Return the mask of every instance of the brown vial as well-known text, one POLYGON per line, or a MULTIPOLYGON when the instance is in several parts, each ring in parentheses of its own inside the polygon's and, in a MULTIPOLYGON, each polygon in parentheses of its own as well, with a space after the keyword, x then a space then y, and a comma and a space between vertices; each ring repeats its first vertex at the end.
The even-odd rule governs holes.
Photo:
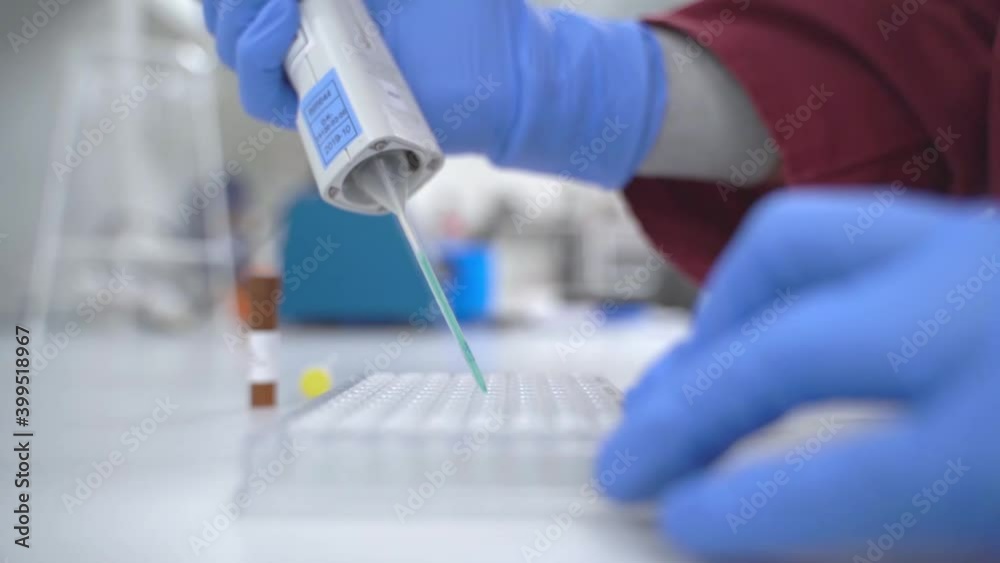
POLYGON ((279 378, 279 357, 280 347, 277 303, 280 299, 281 279, 273 275, 254 275, 247 282, 247 291, 250 301, 245 320, 250 327, 249 346, 251 356, 249 377, 251 390, 250 397, 252 408, 263 408, 275 406, 277 401, 277 386, 279 378))

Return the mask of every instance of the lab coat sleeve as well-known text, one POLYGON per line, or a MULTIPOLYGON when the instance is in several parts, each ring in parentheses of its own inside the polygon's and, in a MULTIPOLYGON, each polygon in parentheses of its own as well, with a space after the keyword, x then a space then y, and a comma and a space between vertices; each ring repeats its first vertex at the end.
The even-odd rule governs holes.
MULTIPOLYGON (((776 189, 857 184, 896 185, 898 193, 918 189, 968 195, 985 192, 987 179, 987 111, 1000 2, 989 0, 837 0, 704 0, 672 13, 648 19, 649 24, 687 33, 690 47, 670 64, 669 80, 683 80, 684 69, 694 65, 706 50, 714 55, 744 87, 774 141, 748 148, 744 158, 732 163, 730 181, 712 184, 676 179, 636 178, 625 190, 627 200, 655 246, 695 280, 702 280, 749 208, 765 194, 776 189), (741 186, 742 179, 765 158, 781 158, 780 174, 761 187, 741 186)), ((869 188, 876 203, 876 188, 869 188)))

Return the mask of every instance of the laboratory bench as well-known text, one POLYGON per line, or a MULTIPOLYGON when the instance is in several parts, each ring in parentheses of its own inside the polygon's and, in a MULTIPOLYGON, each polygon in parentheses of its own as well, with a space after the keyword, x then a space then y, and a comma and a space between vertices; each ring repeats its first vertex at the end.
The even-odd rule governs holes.
MULTIPOLYGON (((381 372, 461 372, 466 367, 447 330, 431 329, 400 342, 398 335, 408 327, 282 327, 279 407, 255 412, 248 408, 246 365, 231 328, 210 327, 179 334, 87 325, 37 368, 32 378, 31 549, 12 551, 12 527, 4 523, 3 556, 14 562, 82 561, 87 563, 208 561, 222 563, 332 562, 356 563, 405 561, 435 563, 474 561, 481 563, 520 561, 581 562, 688 561, 672 553, 656 533, 654 513, 642 507, 625 510, 588 497, 569 523, 557 522, 558 512, 439 515, 402 521, 390 506, 358 515, 343 515, 342 507, 319 503, 306 512, 284 503, 282 479, 294 482, 297 473, 290 470, 273 483, 257 481, 245 508, 234 504, 234 496, 246 491, 249 454, 267 440, 296 449, 271 433, 289 414, 308 407, 297 386, 298 375, 309 366, 326 365, 338 383, 376 366, 381 372)), ((574 310, 556 318, 520 326, 467 325, 468 340, 485 372, 580 373, 603 375, 623 390, 635 382, 647 365, 687 334, 688 314, 664 309, 588 330, 586 310, 574 310)), ((820 414, 805 413, 786 422, 758 442, 778 444, 816 432, 820 414)), ((16 470, 9 456, 2 456, 4 476, 16 470)), ((757 453, 768 449, 756 443, 743 449, 757 453)))

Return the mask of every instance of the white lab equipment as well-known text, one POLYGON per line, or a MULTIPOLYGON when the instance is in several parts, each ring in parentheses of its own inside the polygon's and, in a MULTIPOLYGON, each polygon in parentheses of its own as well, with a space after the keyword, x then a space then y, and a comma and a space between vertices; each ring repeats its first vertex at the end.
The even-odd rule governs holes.
POLYGON ((226 331, 231 325, 227 302, 235 282, 234 248, 216 101, 213 58, 194 42, 144 39, 134 21, 144 12, 122 1, 121 26, 110 46, 99 46, 76 53, 68 69, 56 127, 52 135, 48 171, 42 190, 42 208, 37 229, 36 250, 24 315, 40 333, 47 323, 64 317, 90 324, 97 319, 179 331, 198 324, 208 315, 226 331), (86 302, 99 298, 96 309, 86 302))
POLYGON ((285 61, 285 70, 301 101, 297 123, 319 191, 327 202, 343 209, 364 214, 383 214, 391 211, 376 194, 372 194, 373 186, 353 174, 361 165, 373 159, 385 158, 390 168, 405 180, 391 187, 400 191, 395 199, 404 202, 440 169, 444 161, 443 154, 410 89, 382 38, 381 33, 361 0, 302 0, 301 5, 302 24, 285 61))
MULTIPOLYGON (((342 384, 323 398, 290 415, 273 433, 274 440, 255 440, 255 447, 247 453, 244 475, 252 475, 258 467, 266 466, 290 439, 302 448, 301 456, 286 470, 295 476, 274 485, 282 491, 261 502, 258 510, 272 512, 351 517, 357 516, 394 517, 397 511, 415 510, 408 499, 412 491, 433 491, 434 503, 420 503, 420 518, 463 515, 505 515, 544 514, 587 494, 593 458, 602 437, 612 430, 620 418, 621 392, 604 377, 580 374, 491 373, 486 376, 488 393, 480 393, 473 378, 463 373, 374 373, 342 384)), ((593 490, 587 500, 596 501, 600 492, 593 490)))

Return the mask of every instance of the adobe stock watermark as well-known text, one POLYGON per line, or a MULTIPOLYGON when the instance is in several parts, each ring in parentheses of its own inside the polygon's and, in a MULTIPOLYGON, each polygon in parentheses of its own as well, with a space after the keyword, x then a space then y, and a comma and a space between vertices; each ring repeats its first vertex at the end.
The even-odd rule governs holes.
POLYGON ((240 142, 236 147, 239 157, 228 160, 223 168, 212 172, 205 183, 194 188, 190 201, 182 203, 178 206, 179 215, 184 225, 189 225, 192 219, 206 210, 211 202, 225 192, 227 186, 232 179, 241 175, 245 170, 245 166, 254 162, 271 144, 283 130, 279 123, 295 123, 296 113, 292 108, 284 107, 272 110, 273 119, 266 125, 240 142))
POLYGON ((544 211, 553 205, 562 195, 567 186, 574 180, 570 170, 564 170, 552 179, 547 179, 544 186, 526 203, 523 211, 512 216, 512 220, 517 234, 522 234, 525 226, 529 225, 541 217, 544 211))
POLYGON ((983 256, 974 275, 956 286, 946 294, 945 299, 950 308, 940 307, 930 318, 917 320, 916 329, 911 335, 901 337, 901 347, 887 353, 887 359, 894 373, 899 373, 901 367, 913 360, 952 319, 952 315, 965 309, 983 290, 985 286, 1000 274, 1000 260, 996 253, 991 256, 983 256))
POLYGON ((620 117, 604 119, 602 130, 596 136, 573 151, 568 159, 572 166, 560 172, 553 181, 547 182, 546 186, 527 202, 523 211, 512 216, 512 220, 517 233, 522 235, 524 227, 539 219, 544 211, 550 207, 563 193, 566 187, 573 178, 578 177, 587 170, 608 151, 610 146, 619 140, 624 132, 632 126, 622 121, 620 117))
MULTIPOLYGON (((775 135, 765 140, 762 146, 746 150, 747 159, 730 167, 729 182, 716 182, 716 187, 724 203, 728 201, 729 195, 738 192, 749 184, 750 178, 777 161, 781 149, 775 135)), ((811 86, 805 102, 775 122, 772 130, 779 134, 784 142, 791 140, 835 95, 825 84, 811 86)))
POLYGON ((244 0, 215 0, 217 8, 217 16, 219 20, 223 19, 229 15, 230 13, 234 11, 246 1, 244 0))
POLYGON ((902 2, 893 4, 890 18, 887 20, 883 18, 879 19, 877 23, 878 28, 884 40, 888 41, 893 34, 897 32, 910 21, 910 18, 916 14, 926 4, 928 0, 903 0, 902 2))
POLYGON ((911 504, 914 510, 902 512, 897 520, 883 524, 884 533, 867 541, 867 549, 863 555, 859 554, 853 555, 852 563, 873 563, 879 561, 903 539, 911 529, 916 526, 921 515, 925 515, 963 478, 970 469, 960 458, 956 460, 949 460, 946 464, 946 469, 941 478, 936 480, 916 494, 911 499, 911 504))
POLYGON ((29 16, 21 18, 19 32, 8 32, 7 36, 15 55, 34 38, 59 15, 63 8, 72 2, 72 0, 38 0, 37 5, 39 9, 29 16))
POLYGON ((568 357, 574 354, 585 346, 586 342, 595 335, 608 321, 610 316, 619 310, 619 304, 616 300, 605 299, 598 308, 593 308, 585 313, 584 318, 572 329, 569 339, 565 342, 556 343, 556 351, 562 361, 566 361, 568 357))
POLYGON ((342 45, 343 52, 349 56, 357 56, 360 52, 361 56, 367 56, 367 52, 371 47, 373 39, 381 37, 384 32, 396 18, 404 12, 405 7, 411 0, 392 0, 382 4, 382 8, 375 10, 369 8, 369 14, 372 22, 367 22, 360 26, 350 42, 342 45))
POLYGON ((284 272, 282 287, 277 290, 265 300, 251 302, 251 310, 248 315, 249 323, 242 319, 237 327, 235 334, 229 332, 223 333, 222 337, 229 351, 235 353, 240 350, 245 350, 251 333, 251 324, 256 326, 266 317, 271 316, 285 301, 288 295, 296 291, 317 272, 321 265, 330 259, 341 244, 334 241, 328 236, 315 238, 316 245, 311 255, 306 257, 299 263, 286 268, 284 272))
POLYGON ((611 468, 603 470, 597 477, 593 477, 579 489, 579 500, 575 500, 569 503, 565 509, 549 516, 551 523, 535 531, 532 541, 521 545, 520 550, 525 562, 529 563, 540 558, 570 531, 577 520, 584 515, 587 509, 596 503, 606 490, 610 487, 640 459, 632 454, 628 450, 616 452, 616 458, 611 464, 611 468))
POLYGON ((790 288, 776 291, 777 296, 770 305, 741 326, 741 338, 734 339, 725 349, 713 353, 711 362, 704 368, 697 369, 693 384, 687 382, 682 386, 682 390, 689 405, 693 405, 696 397, 702 396, 706 392, 747 352, 749 346, 754 344, 777 323, 781 315, 787 312, 802 297, 793 293, 790 288))
MULTIPOLYGON (((458 131, 464 124, 474 114, 504 85, 495 79, 492 74, 484 77, 479 76, 477 85, 467 97, 455 103, 443 113, 442 117, 445 123, 450 126, 451 133, 458 131)), ((445 143, 449 137, 448 131, 440 127, 435 129, 433 133, 439 143, 445 143)))
POLYGON ((836 422, 832 417, 821 419, 821 426, 814 435, 788 451, 784 457, 786 467, 775 471, 769 479, 756 482, 757 490, 749 495, 740 497, 738 511, 727 513, 726 519, 733 534, 738 534, 740 528, 747 525, 780 491, 785 486, 789 484, 797 473, 801 472, 840 431, 844 428, 843 424, 836 422))
MULTIPOLYGON (((321 264, 329 260, 333 253, 340 245, 327 236, 316 238, 317 245, 312 255, 303 259, 300 264, 286 268, 283 278, 283 286, 265 300, 253 302, 247 319, 239 321, 235 331, 222 333, 222 338, 229 352, 239 354, 250 354, 249 339, 252 330, 250 325, 256 325, 265 317, 272 315, 287 299, 289 295, 299 290, 303 284, 315 274, 321 264)), ((368 375, 387 370, 414 341, 414 336, 423 333, 444 316, 433 297, 428 303, 412 313, 409 317, 409 328, 399 331, 393 339, 382 343, 377 354, 365 362, 364 373, 368 375)), ((442 289, 447 299, 453 299, 469 288, 453 279, 447 279, 442 282, 442 289)), ((249 361, 259 363, 257 359, 251 356, 249 361)))
MULTIPOLYGON (((382 343, 378 353, 372 358, 366 360, 363 370, 364 375, 370 376, 376 373, 388 370, 402 355, 403 351, 413 344, 415 335, 422 334, 436 322, 443 317, 443 313, 434 298, 409 316, 409 328, 396 334, 392 340, 382 343)), ((442 289, 447 299, 452 300, 469 288, 454 279, 447 279, 442 284, 442 289)))
MULTIPOLYGON (((898 198, 908 191, 907 185, 901 180, 895 180, 885 189, 876 190, 873 194, 873 201, 866 207, 859 206, 857 210, 858 214, 853 222, 844 223, 842 227, 850 243, 855 243, 856 239, 864 234, 894 205, 898 198)), ((957 140, 963 136, 954 132, 951 126, 937 129, 937 134, 931 145, 919 153, 912 155, 903 165, 901 171, 908 182, 915 183, 954 146, 957 140)))
POLYGON ((644 264, 637 267, 615 283, 614 288, 616 295, 614 299, 606 299, 601 302, 599 307, 592 309, 585 314, 585 318, 576 325, 571 331, 570 336, 566 342, 557 343, 556 352, 563 361, 584 347, 587 341, 598 333, 600 329, 606 325, 610 317, 620 309, 620 301, 628 301, 634 298, 642 288, 656 278, 656 274, 664 269, 666 263, 663 253, 655 252, 648 257, 644 264))
POLYGON ((478 427, 467 433, 452 445, 450 452, 453 457, 444 461, 436 468, 424 473, 424 480, 416 486, 408 489, 408 495, 405 504, 397 503, 392 506, 399 523, 404 523, 411 517, 415 515, 433 499, 437 492, 444 488, 450 479, 459 473, 464 465, 468 463, 490 440, 498 432, 502 429, 505 421, 501 413, 488 410, 487 415, 478 427))
POLYGON ((119 441, 124 448, 110 451, 106 457, 91 464, 93 471, 75 481, 76 487, 72 493, 66 492, 60 497, 68 514, 72 514, 111 478, 118 468, 125 464, 129 456, 139 450, 177 410, 179 406, 168 397, 154 401, 156 405, 150 415, 121 434, 119 441))
POLYGON ((65 156, 63 161, 52 161, 51 167, 60 183, 74 170, 80 166, 86 158, 93 154, 104 142, 116 132, 120 124, 128 119, 137 108, 170 77, 170 73, 158 65, 146 65, 143 74, 136 85, 113 100, 109 107, 110 116, 101 118, 93 128, 84 128, 80 134, 81 139, 74 144, 65 146, 65 156))
POLYGON ((61 328, 47 334, 46 338, 32 346, 33 360, 33 369, 38 373, 43 372, 51 362, 63 351, 68 348, 72 340, 82 334, 83 327, 87 326, 94 322, 102 313, 113 305, 120 295, 127 291, 136 278, 121 269, 111 271, 111 277, 105 286, 81 301, 74 310, 79 320, 67 321, 61 328))
POLYGON ((570 156, 570 162, 578 173, 582 173, 589 169, 608 149, 610 145, 614 144, 630 126, 622 121, 620 117, 605 119, 601 132, 587 143, 580 145, 570 156))
POLYGON ((554 9, 544 14, 553 22, 561 22, 568 21, 567 14, 575 13, 580 11, 580 7, 590 2, 587 0, 561 0, 553 7, 554 9))
POLYGON ((688 36, 683 52, 676 52, 671 55, 674 68, 678 73, 683 73, 687 67, 700 57, 721 37, 728 26, 736 22, 739 16, 739 12, 744 12, 751 6, 751 0, 731 0, 733 8, 726 8, 720 11, 718 17, 702 21, 701 30, 688 36))
POLYGON ((219 504, 214 515, 202 521, 202 528, 199 533, 189 535, 188 544, 195 556, 200 556, 221 537, 222 533, 229 529, 253 503, 257 499, 266 492, 269 487, 281 477, 286 469, 299 459, 305 448, 295 440, 291 439, 282 443, 282 448, 275 457, 267 464, 258 468, 248 476, 241 491, 230 501, 219 504))

